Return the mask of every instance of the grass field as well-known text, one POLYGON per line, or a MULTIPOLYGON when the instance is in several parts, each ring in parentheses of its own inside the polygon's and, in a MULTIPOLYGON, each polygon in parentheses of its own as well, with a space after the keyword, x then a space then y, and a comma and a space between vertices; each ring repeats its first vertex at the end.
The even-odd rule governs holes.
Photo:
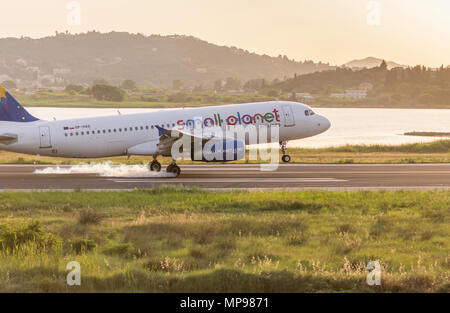
MULTIPOLYGON (((430 143, 419 143, 394 146, 384 145, 373 145, 369 146, 361 145, 349 145, 345 146, 315 149, 297 148, 290 148, 288 151, 292 158, 291 162, 300 163, 331 163, 329 164, 341 163, 347 164, 356 163, 450 163, 450 140, 438 140, 430 143)), ((149 162, 152 157, 133 156, 128 161, 127 157, 120 157, 97 159, 70 159, 27 155, 8 152, 0 151, 0 164, 74 164, 90 162, 102 162, 111 161, 114 163, 138 164, 149 162)), ((157 158, 164 164, 170 164, 171 158, 157 158)), ((230 163, 261 162, 261 160, 254 161, 238 161, 230 163)), ((194 162, 182 160, 178 164, 187 164, 194 162)))
POLYGON ((175 108, 219 105, 237 103, 243 103, 269 101, 275 100, 275 97, 269 97, 264 95, 250 94, 224 94, 204 93, 188 96, 189 100, 180 99, 171 101, 167 99, 170 93, 163 93, 155 97, 155 99, 148 101, 143 100, 139 97, 132 96, 120 102, 106 101, 100 101, 90 96, 81 94, 70 94, 62 92, 51 92, 41 91, 30 96, 20 94, 16 94, 17 100, 26 107, 61 107, 84 108, 175 108))
POLYGON ((450 292, 450 191, 376 191, 330 192, 323 191, 283 192, 230 191, 221 192, 163 187, 155 190, 126 192, 76 192, 0 193, 0 292, 89 292, 93 291, 156 292, 357 292, 450 292), (375 259, 381 263, 381 286, 366 285, 366 263, 375 259), (81 286, 66 286, 66 263, 77 260, 81 266, 81 286))

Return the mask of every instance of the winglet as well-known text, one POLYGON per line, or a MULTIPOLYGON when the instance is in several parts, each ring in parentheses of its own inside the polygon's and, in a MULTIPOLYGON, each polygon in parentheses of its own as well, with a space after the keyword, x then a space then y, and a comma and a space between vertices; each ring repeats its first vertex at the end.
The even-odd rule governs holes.
POLYGON ((0 85, 0 121, 21 122, 31 122, 39 120, 39 119, 33 116, 26 111, 14 98, 11 94, 0 85))

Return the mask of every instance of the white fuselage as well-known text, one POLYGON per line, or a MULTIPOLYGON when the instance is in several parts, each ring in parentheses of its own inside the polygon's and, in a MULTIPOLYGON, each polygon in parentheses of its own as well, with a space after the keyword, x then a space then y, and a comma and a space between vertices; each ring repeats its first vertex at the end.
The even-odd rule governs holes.
POLYGON ((129 114, 110 116, 48 121, 39 120, 34 122, 21 123, 17 122, 0 122, 0 134, 12 134, 17 135, 17 141, 7 144, 0 144, 0 150, 59 157, 92 158, 126 155, 131 147, 158 140, 160 135, 156 125, 166 129, 187 129, 194 119, 201 118, 205 127, 213 125, 224 129, 229 125, 239 125, 245 126, 262 124, 268 126, 279 125, 279 141, 285 141, 304 138, 316 135, 325 131, 330 127, 330 122, 321 115, 304 113, 308 110, 312 112, 309 106, 300 103, 279 101, 192 108, 164 110, 149 113, 129 114))

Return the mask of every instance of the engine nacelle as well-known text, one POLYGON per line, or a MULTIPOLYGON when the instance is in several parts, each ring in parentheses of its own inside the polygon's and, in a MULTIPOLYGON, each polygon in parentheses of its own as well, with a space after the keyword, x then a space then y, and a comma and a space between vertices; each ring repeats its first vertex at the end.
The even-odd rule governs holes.
POLYGON ((245 153, 246 151, 244 142, 240 140, 223 140, 219 141, 215 140, 211 140, 202 145, 201 149, 195 149, 194 143, 191 146, 191 160, 194 161, 215 162, 219 162, 241 160, 245 158, 245 153))
POLYGON ((136 145, 131 147, 127 149, 127 154, 130 155, 150 155, 157 154, 160 152, 159 145, 159 140, 155 140, 136 145))

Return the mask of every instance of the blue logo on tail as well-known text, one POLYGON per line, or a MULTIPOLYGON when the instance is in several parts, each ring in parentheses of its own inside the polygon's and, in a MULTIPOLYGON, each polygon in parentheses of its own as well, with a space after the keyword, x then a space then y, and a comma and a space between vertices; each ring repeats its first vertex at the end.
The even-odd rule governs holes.
POLYGON ((0 121, 21 122, 31 122, 39 120, 39 119, 35 117, 30 114, 12 97, 10 93, 5 90, 1 85, 0 87, 0 121))

